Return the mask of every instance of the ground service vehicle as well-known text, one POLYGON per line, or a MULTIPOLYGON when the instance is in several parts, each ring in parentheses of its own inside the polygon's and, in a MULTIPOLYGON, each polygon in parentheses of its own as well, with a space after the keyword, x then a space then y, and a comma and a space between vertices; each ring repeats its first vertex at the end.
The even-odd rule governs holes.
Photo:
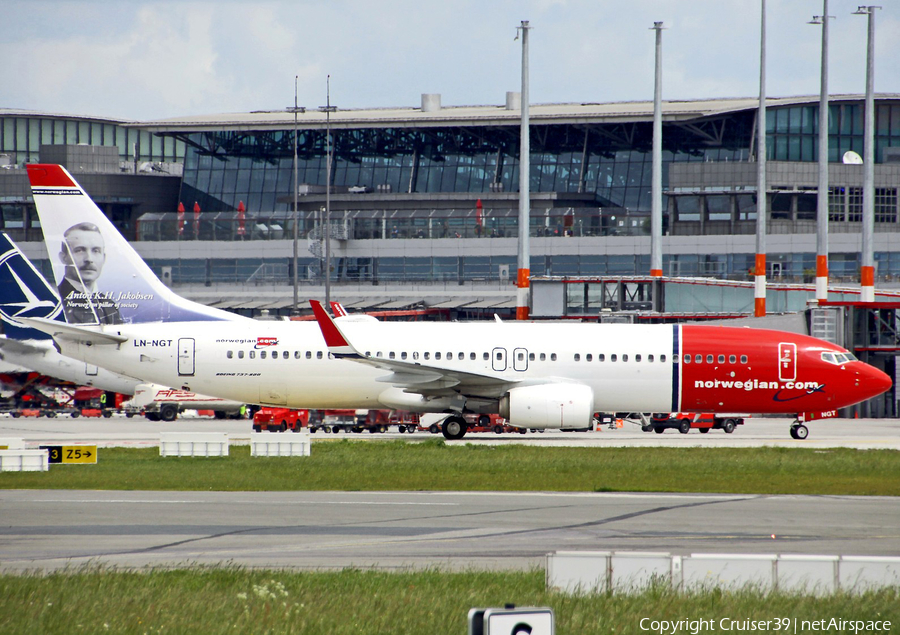
POLYGON ((169 388, 155 384, 144 383, 136 386, 132 399, 122 405, 127 412, 141 412, 150 421, 163 421, 170 422, 175 420, 180 412, 188 409, 201 410, 213 410, 217 419, 234 418, 241 418, 245 408, 244 404, 230 400, 202 395, 189 391, 169 388))
POLYGON ((737 425, 743 425, 744 417, 740 415, 717 415, 713 413, 700 413, 679 412, 675 413, 654 413, 650 418, 650 423, 641 427, 643 431, 648 432, 652 430, 660 434, 670 427, 676 429, 683 434, 687 434, 692 428, 697 429, 702 433, 707 433, 711 429, 721 429, 728 433, 732 433, 737 425))
POLYGON ((262 407, 254 414, 252 428, 254 432, 268 431, 273 432, 284 432, 288 430, 295 432, 301 432, 303 428, 307 427, 309 422, 309 411, 305 409, 293 409, 273 407, 262 407))

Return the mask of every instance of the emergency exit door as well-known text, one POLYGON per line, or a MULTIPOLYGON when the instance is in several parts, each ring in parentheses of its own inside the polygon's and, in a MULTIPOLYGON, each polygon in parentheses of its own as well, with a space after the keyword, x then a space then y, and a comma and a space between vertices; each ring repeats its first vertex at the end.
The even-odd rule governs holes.
POLYGON ((193 376, 195 371, 195 363, 194 359, 195 351, 195 342, 194 338, 180 338, 178 341, 178 374, 181 376, 193 376))
POLYGON ((794 381, 797 376, 797 345, 794 343, 779 343, 779 381, 794 381))

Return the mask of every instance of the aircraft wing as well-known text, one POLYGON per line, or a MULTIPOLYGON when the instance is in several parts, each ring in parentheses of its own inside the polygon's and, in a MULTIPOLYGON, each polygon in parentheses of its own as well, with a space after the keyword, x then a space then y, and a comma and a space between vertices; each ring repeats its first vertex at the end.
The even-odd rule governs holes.
POLYGON ((19 320, 28 326, 45 332, 55 339, 60 339, 94 345, 117 345, 129 341, 127 336, 106 332, 97 327, 72 325, 44 318, 28 318, 20 317, 19 320))
MULTIPOLYGON (((20 340, 4 337, 0 337, 0 357, 2 357, 2 352, 7 351, 10 353, 21 355, 44 355, 48 349, 37 345, 28 340, 20 340)), ((43 341, 50 345, 49 339, 43 341)))
POLYGON ((498 396, 520 382, 514 380, 488 375, 448 369, 436 366, 407 361, 390 359, 363 354, 350 343, 334 320, 330 317, 318 301, 309 300, 330 352, 334 357, 348 360, 389 371, 389 374, 376 380, 403 388, 405 392, 414 393, 431 396, 460 393, 482 396, 498 396))

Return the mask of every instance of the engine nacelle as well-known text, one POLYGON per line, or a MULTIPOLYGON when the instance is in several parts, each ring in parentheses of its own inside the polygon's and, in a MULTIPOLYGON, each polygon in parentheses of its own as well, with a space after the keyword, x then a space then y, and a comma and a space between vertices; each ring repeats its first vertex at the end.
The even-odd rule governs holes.
POLYGON ((524 428, 584 429, 591 426, 593 413, 593 390, 586 385, 559 383, 513 388, 500 399, 499 412, 513 426, 524 428))

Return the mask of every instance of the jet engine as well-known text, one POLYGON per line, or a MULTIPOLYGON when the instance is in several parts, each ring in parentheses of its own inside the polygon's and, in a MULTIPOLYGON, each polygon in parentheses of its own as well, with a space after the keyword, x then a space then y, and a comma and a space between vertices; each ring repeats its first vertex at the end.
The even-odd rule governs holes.
POLYGON ((587 385, 558 383, 513 388, 500 399, 499 412, 513 426, 527 428, 583 429, 591 426, 593 411, 593 390, 587 385))

